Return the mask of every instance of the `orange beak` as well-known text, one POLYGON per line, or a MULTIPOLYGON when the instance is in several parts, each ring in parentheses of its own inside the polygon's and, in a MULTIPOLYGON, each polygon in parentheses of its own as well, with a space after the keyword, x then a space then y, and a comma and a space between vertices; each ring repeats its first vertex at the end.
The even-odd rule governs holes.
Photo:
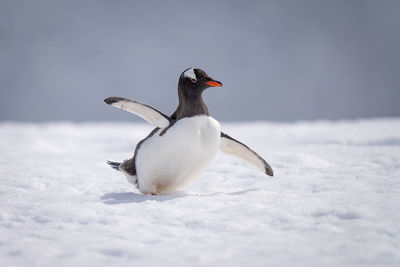
POLYGON ((206 83, 206 84, 212 87, 221 87, 222 85, 223 84, 217 81, 208 81, 204 83, 206 83))

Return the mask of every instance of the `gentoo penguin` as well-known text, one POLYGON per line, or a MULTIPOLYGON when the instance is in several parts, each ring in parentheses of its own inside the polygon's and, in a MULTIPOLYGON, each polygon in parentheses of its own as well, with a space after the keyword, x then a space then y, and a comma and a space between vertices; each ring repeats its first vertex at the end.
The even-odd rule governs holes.
POLYGON ((109 97, 103 101, 108 104, 138 115, 156 127, 148 136, 137 144, 133 157, 120 163, 107 161, 111 167, 124 173, 128 181, 133 184, 143 193, 157 194, 180 189, 192 182, 205 170, 215 156, 218 148, 224 152, 238 156, 259 168, 267 175, 273 176, 273 171, 269 164, 260 156, 244 144, 221 132, 219 123, 211 117, 202 96, 203 91, 210 87, 221 87, 222 83, 211 78, 203 70, 196 68, 189 68, 182 73, 179 79, 178 86, 179 105, 171 116, 166 115, 150 106, 139 102, 119 97, 109 97))

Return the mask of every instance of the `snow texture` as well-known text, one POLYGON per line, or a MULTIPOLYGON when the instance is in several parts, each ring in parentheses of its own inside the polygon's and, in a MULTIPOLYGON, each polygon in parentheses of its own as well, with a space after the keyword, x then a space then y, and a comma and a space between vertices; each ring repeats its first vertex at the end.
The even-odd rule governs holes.
POLYGON ((199 179, 183 191, 161 196, 140 195, 122 174, 113 170, 106 164, 106 160, 120 161, 131 156, 137 142, 152 129, 146 124, 110 123, 0 123, 0 266, 254 266, 400 266, 400 118, 329 122, 325 121, 288 123, 252 123, 222 124, 222 130, 248 145, 265 158, 274 169, 275 175, 272 179, 248 164, 230 156, 219 153, 210 166, 199 179))

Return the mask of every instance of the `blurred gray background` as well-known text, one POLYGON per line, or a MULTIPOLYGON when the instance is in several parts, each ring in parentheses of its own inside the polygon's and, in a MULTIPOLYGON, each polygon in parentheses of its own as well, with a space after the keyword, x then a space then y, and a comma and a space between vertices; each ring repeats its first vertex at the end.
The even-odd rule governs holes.
POLYGON ((212 115, 220 121, 331 119, 391 116, 400 116, 400 1, 315 0, 237 1, 114 1, 108 0, 86 1, 64 1, 46 0, 26 1, 0 0, 0 121, 55 121, 62 120, 85 121, 141 120, 130 114, 107 106, 102 101, 106 96, 122 96, 145 102, 168 114, 172 113, 177 105, 177 80, 182 71, 189 67, 201 67, 212 77, 223 82, 225 87, 208 89, 204 95, 212 115))

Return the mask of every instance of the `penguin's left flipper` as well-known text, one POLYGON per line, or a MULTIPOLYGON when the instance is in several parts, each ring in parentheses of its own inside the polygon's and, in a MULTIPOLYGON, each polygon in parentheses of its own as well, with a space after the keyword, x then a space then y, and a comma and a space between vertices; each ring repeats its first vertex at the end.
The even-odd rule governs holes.
POLYGON ((225 133, 221 132, 220 150, 226 153, 230 154, 235 155, 248 162, 261 170, 266 174, 273 177, 273 171, 270 165, 259 155, 244 144, 234 139, 225 133))
POLYGON ((158 127, 163 128, 169 126, 171 120, 168 116, 148 105, 132 100, 126 98, 118 97, 109 97, 104 100, 105 104, 106 103, 139 116, 148 122, 158 127))

